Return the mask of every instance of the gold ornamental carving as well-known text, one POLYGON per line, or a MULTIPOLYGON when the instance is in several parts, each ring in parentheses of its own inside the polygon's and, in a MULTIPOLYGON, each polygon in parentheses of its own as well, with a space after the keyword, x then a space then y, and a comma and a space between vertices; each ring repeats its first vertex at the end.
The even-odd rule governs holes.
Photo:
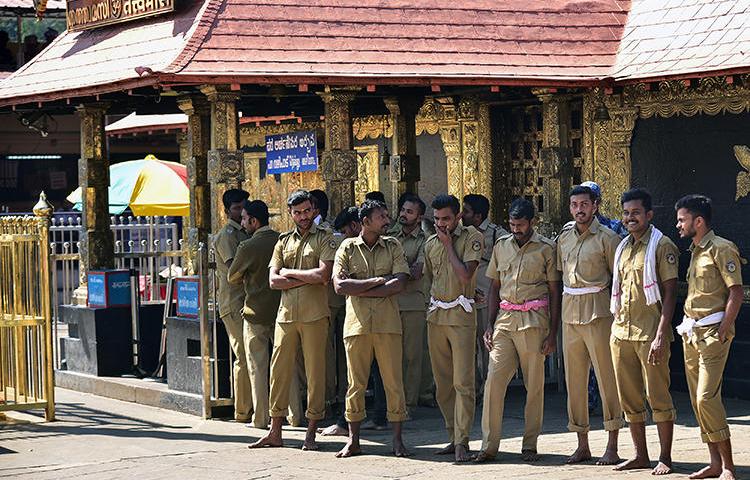
POLYGON ((357 165, 358 173, 357 180, 355 184, 355 193, 356 205, 361 204, 364 200, 366 192, 380 190, 380 171, 378 149, 377 145, 369 145, 367 146, 355 147, 358 156, 357 165))
POLYGON ((733 147, 735 156, 744 171, 739 172, 736 179, 736 189, 735 202, 750 194, 750 148, 745 145, 736 145, 733 147))

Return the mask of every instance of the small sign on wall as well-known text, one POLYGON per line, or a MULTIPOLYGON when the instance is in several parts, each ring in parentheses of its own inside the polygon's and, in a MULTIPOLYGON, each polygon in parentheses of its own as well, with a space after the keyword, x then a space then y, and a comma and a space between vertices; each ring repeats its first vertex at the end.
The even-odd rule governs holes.
POLYGON ((179 277, 175 278, 176 297, 176 316, 187 318, 198 318, 200 310, 200 281, 198 276, 190 276, 186 277, 179 277))
POLYGON ((89 271, 87 275, 88 295, 88 306, 94 308, 127 307, 131 306, 130 277, 129 270, 105 270, 103 271, 89 271))
POLYGON ((301 131, 290 133, 266 136, 266 156, 267 174, 276 174, 309 171, 314 171, 318 169, 317 138, 315 131, 301 131))

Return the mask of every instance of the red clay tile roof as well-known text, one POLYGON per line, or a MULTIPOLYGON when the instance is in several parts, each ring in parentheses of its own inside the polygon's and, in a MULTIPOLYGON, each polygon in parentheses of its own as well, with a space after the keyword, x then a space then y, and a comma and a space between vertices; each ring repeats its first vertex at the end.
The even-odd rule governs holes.
POLYGON ((713 0, 709 1, 687 0, 638 0, 633 2, 612 76, 618 80, 639 79, 733 70, 750 66, 750 2, 743 0, 713 0))

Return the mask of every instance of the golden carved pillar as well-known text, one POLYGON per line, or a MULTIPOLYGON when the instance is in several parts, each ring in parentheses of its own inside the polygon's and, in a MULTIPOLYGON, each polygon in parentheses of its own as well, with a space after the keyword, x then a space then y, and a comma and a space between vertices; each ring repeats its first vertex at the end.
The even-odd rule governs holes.
POLYGON ((540 231, 548 235, 558 232, 569 216, 568 199, 567 194, 572 187, 573 169, 571 154, 568 148, 569 142, 570 117, 569 96, 556 94, 544 89, 533 91, 542 102, 543 134, 542 149, 540 153, 541 165, 540 172, 543 182, 544 213, 541 217, 546 225, 540 225, 540 231))
POLYGON ((443 115, 438 121, 439 129, 447 164, 447 175, 448 193, 453 195, 461 199, 464 194, 462 154, 461 141, 461 126, 457 119, 456 108, 452 98, 441 98, 434 100, 441 104, 443 115))
POLYGON ((178 145, 179 151, 179 162, 184 165, 186 165, 190 155, 188 144, 188 136, 187 131, 181 131, 176 134, 176 140, 178 145))
POLYGON ((617 99, 608 99, 610 120, 598 122, 595 135, 594 162, 594 175, 596 180, 603 188, 602 208, 605 213, 612 215, 621 210, 619 199, 622 193, 630 188, 631 170, 630 145, 633 131, 638 114, 638 107, 621 107, 617 99))
POLYGON ((350 104, 360 87, 346 87, 338 88, 326 87, 325 91, 319 93, 324 102, 325 129, 325 149, 321 156, 323 177, 330 203, 329 212, 339 212, 345 207, 355 205, 355 182, 357 181, 358 169, 357 153, 353 148, 352 130, 350 116, 350 104))
POLYGON ((82 220, 83 228, 80 239, 79 287, 74 293, 74 303, 85 305, 87 297, 87 271, 97 269, 114 269, 114 239, 110 227, 110 218, 108 205, 109 165, 105 134, 105 115, 108 105, 104 103, 93 103, 79 106, 77 110, 81 121, 80 137, 81 141, 81 148, 79 164, 79 182, 82 192, 82 220))
POLYGON ((387 97, 384 101, 386 106, 390 113, 393 131, 389 173, 392 184, 392 190, 391 205, 393 209, 397 208, 399 197, 406 192, 418 193, 417 186, 420 179, 420 161, 417 152, 416 117, 419 110, 423 103, 423 97, 418 95, 411 95, 399 97, 387 97))
POLYGON ((198 244, 208 245, 208 240, 211 229, 211 187, 208 176, 208 153, 210 145, 211 111, 210 106, 204 97, 197 95, 185 96, 178 99, 178 107, 188 116, 186 140, 185 158, 181 149, 181 160, 187 167, 190 202, 190 214, 185 223, 187 234, 183 237, 186 241, 183 245, 187 269, 190 274, 196 274, 197 268, 198 244))
POLYGON ((228 85, 208 85, 200 88, 201 92, 206 95, 210 103, 210 149, 208 153, 208 171, 212 194, 211 225, 212 231, 216 232, 226 220, 221 197, 226 190, 234 188, 241 188, 244 177, 244 163, 243 152, 239 150, 238 119, 236 104, 240 97, 239 92, 232 91, 228 85))

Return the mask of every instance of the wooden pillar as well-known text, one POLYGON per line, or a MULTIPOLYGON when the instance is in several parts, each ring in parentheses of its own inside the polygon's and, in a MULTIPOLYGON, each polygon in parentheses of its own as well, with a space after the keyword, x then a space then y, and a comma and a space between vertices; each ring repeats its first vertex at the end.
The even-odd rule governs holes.
POLYGON ((348 87, 336 88, 326 87, 325 92, 318 92, 324 102, 325 126, 325 150, 322 155, 322 171, 330 204, 329 212, 339 212, 345 207, 355 205, 355 184, 358 175, 357 160, 357 154, 353 147, 352 130, 350 116, 350 104, 360 87, 348 87))
MULTIPOLYGON (((609 139, 606 159, 599 155, 595 155, 595 177, 602 187, 603 191, 602 206, 603 211, 611 215, 621 211, 620 200, 621 194, 630 188, 632 171, 630 146, 633 132, 638 115, 638 107, 609 107, 609 139)), ((603 150, 594 150, 599 154, 604 152, 603 150)))
POLYGON ((205 94, 210 103, 210 149, 208 153, 208 173, 212 191, 211 216, 211 230, 216 233, 226 221, 222 199, 223 194, 227 189, 241 188, 244 177, 243 152, 238 150, 239 141, 238 134, 238 118, 236 104, 240 97, 239 92, 233 90, 227 85, 208 85, 200 88, 201 92, 205 94))
POLYGON ((77 111, 81 121, 80 137, 81 141, 81 149, 79 163, 79 182, 82 192, 82 220, 83 228, 80 239, 80 261, 79 266, 80 286, 74 293, 74 304, 85 304, 87 297, 87 272, 90 270, 114 268, 114 239, 110 227, 110 218, 108 205, 109 163, 105 133, 105 115, 108 105, 104 103, 92 103, 79 106, 77 111))
POLYGON ((207 158, 210 145, 210 127, 211 123, 210 106, 204 97, 196 95, 182 97, 178 99, 178 106, 188 117, 184 158, 181 148, 181 162, 185 163, 187 167, 190 202, 190 214, 185 223, 187 235, 183 237, 188 242, 182 246, 186 254, 186 267, 190 275, 197 273, 197 263, 198 247, 201 242, 207 246, 211 228, 211 187, 208 176, 208 163, 207 158))
MULTIPOLYGON (((406 192, 418 193, 417 186, 420 179, 420 161, 417 151, 416 116, 424 100, 423 96, 415 95, 397 97, 387 97, 384 101, 390 114, 393 130, 390 164, 390 179, 392 183, 391 196, 391 208, 396 210, 399 197, 406 192)), ((394 210, 393 216, 399 215, 394 210)))

